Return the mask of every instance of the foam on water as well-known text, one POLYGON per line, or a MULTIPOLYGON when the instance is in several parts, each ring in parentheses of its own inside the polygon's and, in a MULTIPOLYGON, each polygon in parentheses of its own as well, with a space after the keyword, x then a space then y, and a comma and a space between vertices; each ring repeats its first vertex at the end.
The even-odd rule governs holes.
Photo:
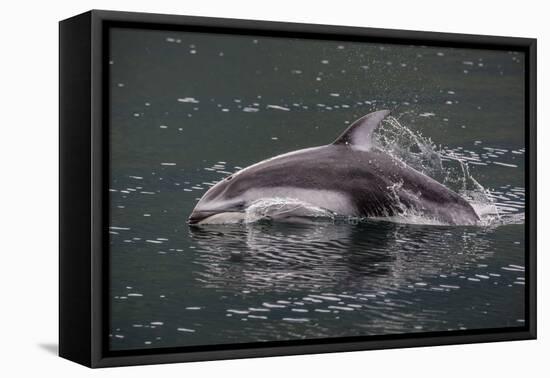
POLYGON ((291 198, 282 198, 276 197, 274 198, 267 198, 256 201, 246 209, 245 219, 245 223, 252 223, 264 219, 275 219, 279 220, 290 219, 294 219, 299 217, 308 218, 329 219, 334 219, 334 215, 329 211, 299 200, 291 198))

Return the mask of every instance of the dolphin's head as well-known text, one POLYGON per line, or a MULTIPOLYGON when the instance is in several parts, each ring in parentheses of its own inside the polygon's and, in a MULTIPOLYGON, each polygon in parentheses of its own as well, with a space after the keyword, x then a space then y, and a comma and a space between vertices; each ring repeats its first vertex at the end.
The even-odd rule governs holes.
POLYGON ((244 219, 244 211, 246 207, 246 201, 240 196, 238 196, 239 190, 235 174, 227 177, 210 188, 199 201, 188 218, 188 224, 195 225, 207 223, 234 223, 244 219))

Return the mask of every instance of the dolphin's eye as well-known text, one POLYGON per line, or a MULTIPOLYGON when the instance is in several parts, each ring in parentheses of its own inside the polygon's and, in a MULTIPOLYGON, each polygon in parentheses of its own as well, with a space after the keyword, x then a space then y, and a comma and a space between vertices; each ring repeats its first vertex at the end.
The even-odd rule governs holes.
POLYGON ((231 175, 227 177, 226 180, 228 181, 232 179, 233 177, 233 175, 231 175))

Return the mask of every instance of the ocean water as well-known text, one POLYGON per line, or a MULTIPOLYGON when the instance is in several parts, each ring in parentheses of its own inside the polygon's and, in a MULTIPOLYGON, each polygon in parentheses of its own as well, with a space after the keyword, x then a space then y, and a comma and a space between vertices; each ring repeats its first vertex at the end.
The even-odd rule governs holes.
POLYGON ((525 226, 524 56, 517 52, 413 46, 128 29, 112 29, 110 53, 110 136, 111 156, 110 199, 110 348, 120 350, 406 333, 524 326, 525 320, 525 226), (483 220, 476 226, 452 226, 434 223, 411 214, 393 219, 319 219, 306 223, 269 222, 260 216, 274 202, 271 198, 249 212, 248 223, 191 228, 185 223, 196 202, 216 182, 246 166, 281 153, 332 142, 356 118, 379 109, 392 109, 392 116, 375 132, 379 148, 439 181, 469 200, 483 220))

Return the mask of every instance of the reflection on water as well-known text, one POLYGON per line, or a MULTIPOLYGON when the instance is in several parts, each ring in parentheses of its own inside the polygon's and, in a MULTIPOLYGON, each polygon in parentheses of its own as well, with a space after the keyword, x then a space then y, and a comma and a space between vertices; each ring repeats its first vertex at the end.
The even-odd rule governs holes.
POLYGON ((524 324, 525 247, 523 217, 525 205, 523 111, 523 54, 511 52, 269 38, 160 31, 120 30, 113 32, 111 44, 111 111, 110 248, 111 348, 116 350, 399 333, 520 326, 524 324), (388 152, 468 198, 484 221, 482 226, 464 227, 404 223, 330 220, 301 224, 264 222, 189 228, 185 221, 199 198, 218 181, 247 165, 288 151, 330 143, 356 118, 381 108, 393 109, 393 118, 379 131, 378 140, 388 152))
MULTIPOLYGON (((266 222, 189 228, 186 235, 175 235, 175 239, 157 238, 130 238, 134 247, 128 250, 127 263, 141 274, 118 279, 113 291, 115 319, 121 319, 111 335, 115 346, 137 348, 145 346, 193 345, 211 342, 226 343, 361 335, 516 326, 523 324, 523 306, 513 299, 523 293, 524 269, 516 252, 524 247, 514 240, 522 239, 520 227, 515 225, 493 228, 408 225, 377 221, 367 221, 354 224, 347 222, 313 222, 309 224, 266 222), (185 250, 178 248, 188 237, 190 242, 185 250), (147 263, 135 267, 135 259, 147 263)), ((128 238, 132 230, 124 230, 128 238)))
POLYGON ((192 237, 202 252, 195 261, 204 268, 197 271, 197 279, 201 279, 207 287, 222 288, 228 285, 239 289, 254 292, 266 290, 291 294, 295 287, 298 291, 309 290, 341 290, 343 285, 359 290, 376 290, 393 286, 407 291, 406 283, 415 284, 414 280, 427 275, 435 275, 453 268, 455 272, 460 268, 484 259, 491 253, 487 239, 483 237, 489 230, 475 228, 458 230, 442 227, 412 227, 386 222, 363 222, 356 224, 321 222, 310 224, 298 224, 268 222, 261 224, 211 226, 204 228, 191 228, 192 237), (425 253, 434 250, 438 253, 425 253))

